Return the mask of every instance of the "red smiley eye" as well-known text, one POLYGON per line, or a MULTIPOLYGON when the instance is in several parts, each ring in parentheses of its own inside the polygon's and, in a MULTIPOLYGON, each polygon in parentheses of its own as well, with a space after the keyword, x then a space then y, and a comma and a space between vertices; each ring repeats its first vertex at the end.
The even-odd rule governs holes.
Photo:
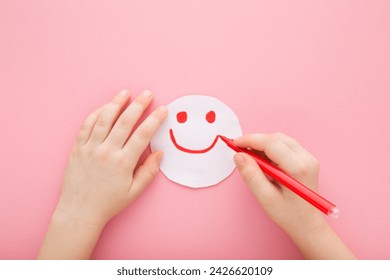
POLYGON ((178 122, 181 123, 183 123, 187 121, 187 113, 184 111, 180 111, 182 112, 177 113, 176 117, 178 122))
POLYGON ((215 121, 216 117, 216 115, 214 111, 211 111, 206 114, 206 119, 209 123, 213 123, 215 121))

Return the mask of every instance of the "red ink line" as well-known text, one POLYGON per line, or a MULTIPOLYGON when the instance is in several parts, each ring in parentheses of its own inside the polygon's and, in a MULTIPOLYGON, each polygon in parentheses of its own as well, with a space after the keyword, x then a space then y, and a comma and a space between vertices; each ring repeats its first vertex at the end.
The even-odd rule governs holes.
POLYGON ((208 148, 199 150, 195 150, 186 148, 181 146, 177 143, 173 133, 173 130, 171 129, 169 130, 170 136, 170 137, 173 143, 178 150, 188 153, 198 154, 203 153, 205 153, 209 151, 214 147, 218 140, 219 136, 216 136, 214 140, 210 146, 208 148))

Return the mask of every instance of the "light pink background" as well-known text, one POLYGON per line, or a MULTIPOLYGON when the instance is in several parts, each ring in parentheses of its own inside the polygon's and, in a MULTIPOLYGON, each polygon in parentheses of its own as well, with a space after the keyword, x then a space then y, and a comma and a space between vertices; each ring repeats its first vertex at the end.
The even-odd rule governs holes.
MULTIPOLYGON (((335 230, 361 259, 390 259, 390 1, 107 1, 10 1, 0 0, 0 118, 1 122, 0 159, 0 259, 28 259, 35 258, 60 192, 61 180, 68 153, 82 120, 95 108, 110 100, 119 89, 127 87, 135 94, 146 88, 152 89, 156 95, 153 107, 170 102, 179 96, 195 93, 215 96, 230 106, 238 115, 244 132, 284 132, 296 138, 321 161, 320 192, 338 205, 342 212, 340 219, 330 222, 335 230)), ((136 202, 109 223, 104 231, 93 255, 97 259, 301 259, 302 255, 280 229, 270 221, 236 172, 216 187, 194 190, 171 183, 161 174, 136 202)))

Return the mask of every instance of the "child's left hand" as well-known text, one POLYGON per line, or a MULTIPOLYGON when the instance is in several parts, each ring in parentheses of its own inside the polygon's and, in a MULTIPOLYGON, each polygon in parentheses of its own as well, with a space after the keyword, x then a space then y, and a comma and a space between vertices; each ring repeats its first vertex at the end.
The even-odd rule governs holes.
POLYGON ((125 109, 126 105, 130 98, 128 91, 123 90, 112 101, 88 116, 78 134, 77 140, 72 149, 64 176, 61 195, 38 255, 38 259, 88 259, 91 255, 102 230, 109 220, 124 209, 138 196, 157 174, 163 152, 156 152, 149 155, 143 164, 137 167, 141 155, 147 147, 155 133, 168 114, 167 110, 163 105, 153 112, 134 130, 135 125, 151 102, 152 96, 151 91, 145 91, 139 96, 125 109))
POLYGON ((85 121, 78 135, 77 140, 71 152, 70 158, 64 174, 61 196, 56 211, 64 212, 76 219, 89 224, 103 226, 114 216, 127 207, 144 189, 152 180, 158 171, 162 152, 156 152, 149 155, 143 164, 136 168, 141 155, 147 147, 156 131, 167 115, 167 109, 162 106, 152 112, 140 126, 131 134, 135 125, 151 102, 152 96, 151 91, 145 91, 140 95, 121 113, 130 98, 128 91, 123 90, 110 102, 90 115, 85 121))

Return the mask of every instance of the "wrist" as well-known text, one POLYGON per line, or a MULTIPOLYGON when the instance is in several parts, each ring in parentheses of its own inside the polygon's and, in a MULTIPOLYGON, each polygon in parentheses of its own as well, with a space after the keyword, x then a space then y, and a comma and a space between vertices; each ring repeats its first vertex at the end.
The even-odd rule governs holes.
POLYGON ((74 223, 76 222, 81 225, 83 224, 87 226, 98 228, 103 228, 109 220, 109 218, 102 214, 98 209, 94 209, 94 207, 90 207, 86 204, 82 203, 68 203, 66 200, 60 199, 58 203, 55 211, 53 216, 57 215, 65 222, 74 223))
POLYGON ((326 231, 329 226, 328 225, 325 219, 321 213, 317 212, 318 213, 312 213, 311 215, 307 215, 303 217, 301 217, 297 220, 293 219, 288 223, 284 225, 281 225, 282 228, 287 234, 291 239, 302 238, 306 238, 310 236, 318 235, 326 231))
POLYGON ((52 222, 62 226, 63 227, 67 227, 87 230, 90 231, 101 232, 103 229, 106 223, 103 219, 92 219, 90 218, 82 212, 77 212, 73 209, 69 207, 65 207, 64 205, 58 204, 57 207, 52 216, 52 222))
POLYGON ((329 225, 324 217, 321 216, 314 219, 314 217, 309 221, 291 226, 284 230, 288 236, 303 254, 305 258, 313 258, 306 255, 305 252, 310 251, 315 248, 325 240, 326 240, 328 235, 331 230, 329 225), (306 248, 311 248, 309 250, 306 248))
POLYGON ((104 226, 88 223, 81 220, 58 207, 57 208, 52 216, 50 224, 44 240, 38 255, 38 259, 89 259, 104 226))
POLYGON ((289 236, 293 242, 301 252, 305 259, 356 259, 356 256, 352 252, 343 242, 339 237, 332 229, 323 217, 322 223, 315 226, 290 232, 289 236))

